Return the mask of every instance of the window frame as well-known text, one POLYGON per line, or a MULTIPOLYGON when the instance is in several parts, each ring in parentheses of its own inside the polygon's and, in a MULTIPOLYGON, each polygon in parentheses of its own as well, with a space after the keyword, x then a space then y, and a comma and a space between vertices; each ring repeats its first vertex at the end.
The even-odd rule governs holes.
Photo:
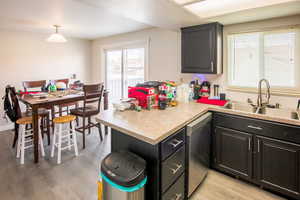
MULTIPOLYGON (((260 33, 260 43, 259 47, 260 51, 264 51, 264 36, 273 33, 283 33, 294 32, 296 33, 295 42, 295 81, 296 86, 294 87, 275 86, 271 86, 271 93, 277 95, 300 96, 300 28, 285 28, 283 29, 279 29, 263 31, 255 31, 239 33, 231 33, 226 35, 227 43, 227 57, 227 77, 226 75, 227 83, 227 89, 231 91, 244 92, 257 93, 257 87, 236 86, 232 84, 233 76, 233 58, 234 54, 232 52, 233 49, 232 36, 237 35, 256 33, 260 33)), ((264 62, 262 58, 259 63, 260 63, 260 70, 263 70, 264 66, 264 62)), ((260 53, 261 58, 264 57, 262 53, 260 53)))

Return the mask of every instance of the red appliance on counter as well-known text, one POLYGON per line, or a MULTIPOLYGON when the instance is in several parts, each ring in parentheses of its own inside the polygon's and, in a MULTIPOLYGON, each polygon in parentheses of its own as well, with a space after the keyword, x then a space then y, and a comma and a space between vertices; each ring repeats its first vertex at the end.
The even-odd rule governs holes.
POLYGON ((138 100, 139 104, 142 108, 147 108, 149 103, 148 99, 155 99, 153 100, 157 101, 157 95, 155 94, 155 90, 154 88, 136 87, 128 87, 128 98, 136 98, 138 100))

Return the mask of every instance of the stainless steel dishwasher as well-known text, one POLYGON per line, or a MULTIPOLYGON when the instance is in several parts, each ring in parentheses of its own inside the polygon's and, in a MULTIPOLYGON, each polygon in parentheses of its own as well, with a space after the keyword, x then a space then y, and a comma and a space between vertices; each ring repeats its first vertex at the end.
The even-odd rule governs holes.
POLYGON ((205 114, 188 125, 187 126, 187 135, 188 171, 188 197, 192 196, 191 195, 196 189, 205 179, 209 168, 210 162, 210 155, 211 133, 211 127, 212 113, 207 113, 205 114))

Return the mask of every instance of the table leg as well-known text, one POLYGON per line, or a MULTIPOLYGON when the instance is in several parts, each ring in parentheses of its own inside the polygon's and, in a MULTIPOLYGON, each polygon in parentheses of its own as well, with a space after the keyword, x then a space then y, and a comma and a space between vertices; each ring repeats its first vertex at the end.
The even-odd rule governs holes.
POLYGON ((39 140, 39 136, 38 132, 39 130, 38 125, 39 127, 38 120, 38 108, 37 106, 33 106, 32 109, 33 126, 34 143, 34 162, 37 163, 39 162, 39 152, 38 148, 39 140))

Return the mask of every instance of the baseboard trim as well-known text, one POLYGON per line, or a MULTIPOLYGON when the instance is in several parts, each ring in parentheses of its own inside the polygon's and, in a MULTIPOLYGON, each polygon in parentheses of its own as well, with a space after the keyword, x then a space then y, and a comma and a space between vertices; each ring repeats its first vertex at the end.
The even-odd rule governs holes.
POLYGON ((14 124, 12 123, 8 123, 10 124, 0 126, 0 132, 9 130, 14 129, 14 124))

